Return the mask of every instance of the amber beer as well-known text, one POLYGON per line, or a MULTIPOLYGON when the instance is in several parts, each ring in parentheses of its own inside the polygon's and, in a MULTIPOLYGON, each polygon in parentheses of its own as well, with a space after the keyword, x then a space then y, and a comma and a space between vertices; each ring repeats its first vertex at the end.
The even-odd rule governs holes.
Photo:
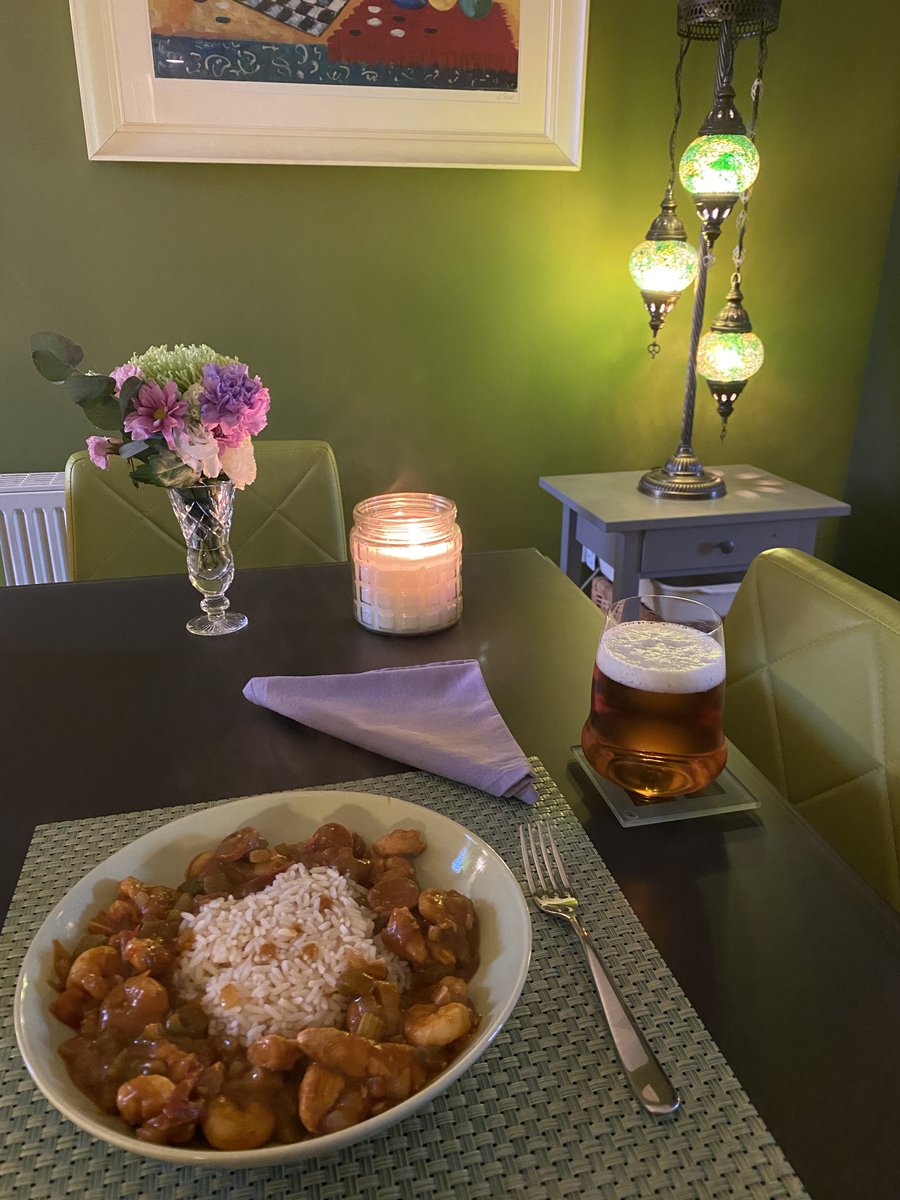
POLYGON ((724 767, 727 753, 722 724, 725 678, 725 654, 719 636, 688 625, 656 619, 608 624, 601 638, 593 674, 591 710, 582 734, 582 748, 593 769, 619 786, 646 798, 662 798, 695 792, 714 780, 724 767))

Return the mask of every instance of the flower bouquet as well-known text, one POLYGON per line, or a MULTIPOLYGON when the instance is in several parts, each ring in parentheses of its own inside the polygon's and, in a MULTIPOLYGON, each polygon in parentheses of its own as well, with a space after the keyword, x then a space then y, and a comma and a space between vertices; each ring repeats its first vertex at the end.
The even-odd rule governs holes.
POLYGON ((80 371, 83 349, 58 334, 42 333, 32 337, 32 357, 38 371, 49 381, 64 384, 68 393, 95 427, 108 433, 86 439, 91 459, 102 470, 113 453, 129 460, 133 483, 176 488, 228 478, 240 490, 255 479, 256 468, 251 438, 266 427, 270 396, 258 376, 251 377, 247 366, 204 345, 155 346, 135 355, 108 375, 80 371), (108 436, 115 429, 121 436, 108 436))
POLYGON ((86 438, 91 462, 105 471, 113 454, 127 460, 132 482, 166 488, 185 540, 189 579, 205 598, 200 602, 205 615, 188 623, 189 631, 208 635, 231 632, 248 624, 245 615, 225 612, 230 604, 224 595, 233 578, 234 566, 229 543, 234 491, 254 482, 256 469, 252 438, 266 426, 271 397, 258 376, 251 377, 247 366, 204 345, 153 346, 105 375, 80 370, 84 350, 72 341, 52 332, 32 336, 32 359, 43 378, 62 385, 100 433, 86 438))

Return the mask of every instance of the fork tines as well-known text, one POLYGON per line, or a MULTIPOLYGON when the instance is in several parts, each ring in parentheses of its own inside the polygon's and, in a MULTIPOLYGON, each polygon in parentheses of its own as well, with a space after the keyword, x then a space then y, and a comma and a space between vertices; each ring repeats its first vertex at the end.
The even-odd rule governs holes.
POLYGON ((551 829, 545 821, 540 820, 528 826, 526 840, 525 825, 520 825, 519 833, 524 870, 529 889, 533 895, 542 892, 547 894, 560 895, 563 889, 572 894, 572 887, 551 829), (537 839, 535 839, 535 827, 537 831, 537 839), (538 885, 534 886, 536 876, 538 885))

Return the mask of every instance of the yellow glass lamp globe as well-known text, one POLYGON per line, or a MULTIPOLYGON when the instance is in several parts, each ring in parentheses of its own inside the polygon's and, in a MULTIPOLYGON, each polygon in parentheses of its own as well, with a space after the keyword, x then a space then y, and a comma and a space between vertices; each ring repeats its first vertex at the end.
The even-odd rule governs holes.
POLYGON ((697 355, 697 371, 708 380, 720 383, 732 383, 747 380, 759 370, 764 361, 764 348, 761 339, 753 332, 728 332, 709 330, 700 337, 697 355))
POLYGON ((703 135, 695 139, 685 150, 679 165, 679 176, 686 190, 694 196, 738 196, 747 190, 756 179, 759 169, 759 155, 753 142, 745 134, 722 133, 703 135))
POLYGON ((633 281, 642 292, 665 294, 680 293, 694 281, 698 267, 698 250, 684 241, 668 240, 644 240, 630 254, 628 266, 633 281))

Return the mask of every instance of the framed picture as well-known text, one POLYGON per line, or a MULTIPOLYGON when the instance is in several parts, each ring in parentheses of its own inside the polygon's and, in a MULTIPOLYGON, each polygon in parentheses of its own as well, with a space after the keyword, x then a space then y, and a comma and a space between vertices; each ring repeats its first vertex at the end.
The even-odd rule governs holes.
POLYGON ((126 160, 577 169, 580 164, 589 0, 69 0, 88 153, 93 160, 126 160))

